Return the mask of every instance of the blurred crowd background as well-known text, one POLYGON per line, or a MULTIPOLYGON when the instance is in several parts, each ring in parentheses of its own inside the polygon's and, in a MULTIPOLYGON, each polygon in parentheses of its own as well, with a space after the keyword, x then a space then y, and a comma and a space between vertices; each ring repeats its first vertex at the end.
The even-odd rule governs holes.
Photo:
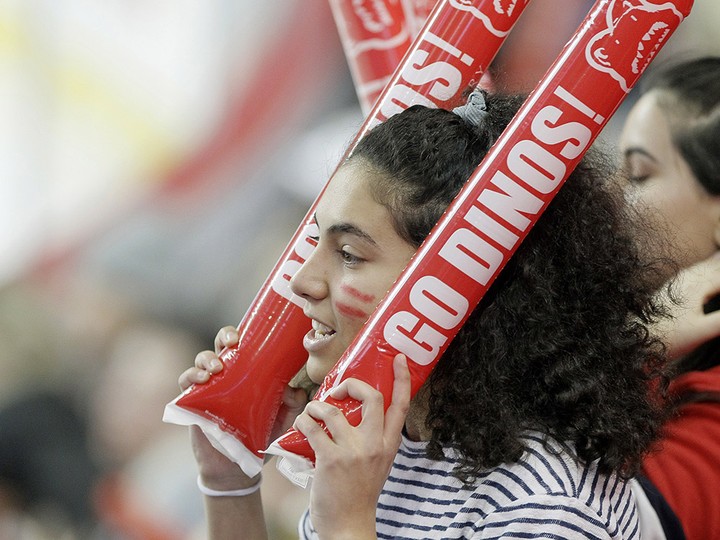
MULTIPOLYGON (((177 377, 201 349, 209 348, 219 327, 238 323, 363 119, 327 0, 0 0, 0 539, 187 539, 203 537, 202 502, 195 486, 195 469, 185 428, 161 423, 164 405, 178 394, 177 377)), ((527 92, 534 87, 593 4, 586 0, 533 0, 492 66, 496 85, 527 92)), ((720 52, 720 5, 714 0, 696 0, 694 10, 655 61, 720 52)), ((292 537, 306 494, 270 471, 265 476, 274 538, 292 537)), ((608 125, 602 138, 613 146, 625 106, 608 125)))

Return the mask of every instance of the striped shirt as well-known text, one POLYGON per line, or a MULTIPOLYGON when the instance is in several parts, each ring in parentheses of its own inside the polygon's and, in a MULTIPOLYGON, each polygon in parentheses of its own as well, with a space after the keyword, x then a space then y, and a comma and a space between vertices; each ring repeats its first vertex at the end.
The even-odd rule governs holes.
MULTIPOLYGON (((404 437, 387 481, 380 496, 376 517, 378 539, 385 539, 614 539, 639 539, 640 535, 635 500, 628 483, 616 476, 599 473, 595 464, 586 465, 574 459, 556 443, 551 443, 549 452, 543 445, 541 435, 530 434, 525 437, 526 451, 518 462, 501 465, 482 474, 472 486, 466 487, 451 474, 457 462, 456 454, 446 451, 446 461, 429 460, 425 455, 426 443, 411 441, 404 437)), ((300 539, 317 538, 306 511, 299 524, 300 539)))

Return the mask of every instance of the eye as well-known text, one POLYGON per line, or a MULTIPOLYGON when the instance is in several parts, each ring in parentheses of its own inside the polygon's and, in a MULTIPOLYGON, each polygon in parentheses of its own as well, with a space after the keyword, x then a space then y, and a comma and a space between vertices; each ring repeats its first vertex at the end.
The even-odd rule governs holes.
POLYGON ((628 179, 630 183, 635 184, 640 184, 644 182, 649 178, 649 174, 643 174, 641 175, 628 175, 628 179))
POLYGON ((344 245, 338 252, 343 262, 347 266, 354 266, 364 261, 361 257, 354 255, 348 251, 344 245))
POLYGON ((624 171, 628 182, 633 185, 638 185, 645 182, 658 172, 656 162, 650 159, 643 154, 634 153, 625 160, 624 171))
POLYGON ((647 167, 642 166, 642 164, 637 163, 637 160, 633 160, 628 163, 626 163, 623 169, 623 175, 628 183, 635 185, 643 183, 649 178, 650 174, 647 167))

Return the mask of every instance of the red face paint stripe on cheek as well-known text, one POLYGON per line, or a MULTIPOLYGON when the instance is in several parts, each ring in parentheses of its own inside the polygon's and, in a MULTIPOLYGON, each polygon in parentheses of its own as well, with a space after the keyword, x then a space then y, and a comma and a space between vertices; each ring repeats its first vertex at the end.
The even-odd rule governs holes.
POLYGON ((375 296, 370 294, 366 294, 362 292, 355 288, 348 285, 342 285, 341 289, 346 293, 351 296, 366 303, 372 302, 375 300, 375 296))
POLYGON ((336 302, 335 305, 337 310, 344 315, 348 317, 363 319, 367 319, 369 316, 369 314, 362 310, 353 307, 348 305, 341 302, 336 302))

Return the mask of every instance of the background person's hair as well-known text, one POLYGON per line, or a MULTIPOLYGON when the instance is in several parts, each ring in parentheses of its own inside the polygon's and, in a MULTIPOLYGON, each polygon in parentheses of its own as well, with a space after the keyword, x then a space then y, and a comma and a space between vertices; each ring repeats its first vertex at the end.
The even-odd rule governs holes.
MULTIPOLYGON (((641 258, 621 196, 610 189, 608 179, 613 170, 610 160, 591 150, 561 190, 456 337, 432 373, 423 392, 429 392, 428 426, 432 432, 428 454, 442 460, 444 446, 459 450, 464 459, 456 473, 462 480, 471 480, 487 468, 520 458, 523 448, 520 436, 528 429, 540 430, 570 444, 580 458, 588 462, 599 459, 601 469, 629 474, 635 470, 643 453, 657 436, 664 413, 660 403, 649 399, 648 382, 658 375, 662 361, 662 345, 650 336, 645 323, 661 312, 651 299, 658 280, 653 267, 641 258)), ((414 106, 375 128, 359 143, 350 159, 365 166, 372 176, 374 198, 390 210, 399 235, 418 246, 517 111, 523 97, 490 95, 487 99, 488 116, 477 130, 449 111, 414 106)))

